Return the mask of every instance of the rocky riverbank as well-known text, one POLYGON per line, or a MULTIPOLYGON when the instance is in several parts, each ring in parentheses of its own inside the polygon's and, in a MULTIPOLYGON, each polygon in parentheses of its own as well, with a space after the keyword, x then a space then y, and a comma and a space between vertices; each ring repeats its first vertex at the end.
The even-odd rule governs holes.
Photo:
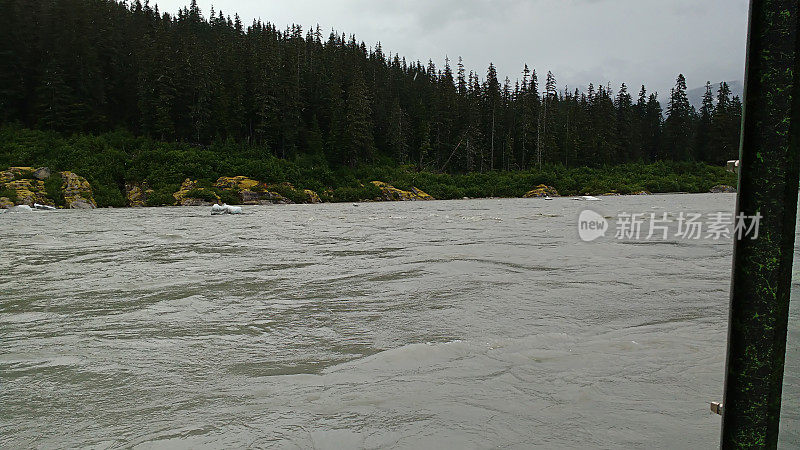
POLYGON ((32 206, 37 204, 61 208, 78 209, 93 209, 97 207, 91 186, 86 179, 72 172, 66 171, 52 173, 47 167, 36 168, 30 167, 11 167, 4 171, 0 172, 0 208, 8 208, 18 205, 32 206))
MULTIPOLYGON (((318 193, 312 190, 295 188, 291 183, 268 183, 243 176, 219 177, 215 182, 187 178, 170 190, 154 190, 146 183, 128 183, 124 185, 126 204, 130 207, 157 206, 209 206, 213 204, 250 205, 290 204, 298 203, 311 204, 330 202, 367 201, 428 201, 436 198, 416 187, 410 187, 407 191, 381 181, 373 181, 361 185, 361 195, 355 198, 341 196, 339 192, 329 189, 318 193)), ((92 186, 84 177, 69 171, 53 172, 48 167, 10 167, 0 173, 0 208, 9 208, 19 205, 33 206, 37 204, 70 209, 92 209, 97 207, 92 186)), ((524 194, 524 198, 560 197, 556 187, 540 184, 524 194)), ((736 192, 736 188, 726 185, 716 185, 710 192, 736 192)), ((632 195, 650 195, 649 191, 640 191, 632 195)), ((612 191, 601 195, 621 195, 612 191)))
MULTIPOLYGON (((170 193, 169 197, 156 199, 157 192, 145 183, 127 183, 124 188, 128 207, 157 206, 209 206, 215 203, 226 203, 236 205, 258 205, 303 203, 312 204, 338 201, 332 191, 320 193, 307 189, 297 189, 290 183, 266 183, 243 176, 221 177, 212 183, 186 178, 175 192, 170 193)), ((5 209, 20 205, 33 206, 37 204, 70 209, 91 209, 96 208, 91 185, 85 178, 68 171, 53 173, 47 168, 11 167, 0 173, 0 207, 5 209)), ((415 187, 407 191, 380 181, 372 181, 375 196, 362 201, 408 201, 435 200, 432 196, 415 187)))

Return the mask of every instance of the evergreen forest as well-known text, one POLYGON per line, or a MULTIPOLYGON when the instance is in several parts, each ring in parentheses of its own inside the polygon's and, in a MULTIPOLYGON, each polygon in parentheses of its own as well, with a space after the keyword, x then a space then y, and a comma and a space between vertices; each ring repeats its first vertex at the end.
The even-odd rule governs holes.
POLYGON ((237 175, 263 167, 293 167, 293 177, 274 170, 252 174, 327 189, 359 182, 357 174, 391 171, 442 176, 496 173, 558 173, 585 168, 597 171, 618 166, 669 167, 665 174, 700 173, 737 157, 742 105, 726 84, 708 84, 699 111, 687 99, 687 80, 680 74, 664 103, 644 86, 591 84, 583 89, 561 88, 554 74, 523 64, 516 80, 499 79, 496 67, 490 63, 484 73, 468 72, 460 58, 438 67, 432 62, 407 61, 403 56, 384 51, 380 43, 368 45, 352 36, 294 25, 284 29, 259 21, 246 24, 235 14, 219 11, 202 12, 194 1, 173 15, 146 1, 86 0, 0 0, 0 164, 55 165, 65 170, 80 169, 94 182, 122 192, 125 181, 147 181, 156 186, 179 182, 185 176, 237 175), (81 140, 100 144, 84 149, 63 150, 81 140), (70 145, 43 145, 59 138, 70 145))

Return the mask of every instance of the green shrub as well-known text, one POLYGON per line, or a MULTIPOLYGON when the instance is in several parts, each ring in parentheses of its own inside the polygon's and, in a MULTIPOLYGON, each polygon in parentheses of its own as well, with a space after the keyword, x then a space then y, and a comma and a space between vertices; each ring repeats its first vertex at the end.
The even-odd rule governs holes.
POLYGON ((382 193, 381 189, 371 183, 366 183, 360 190, 362 197, 360 198, 365 199, 374 199, 380 197, 382 193))
POLYGON ((216 192, 219 197, 221 202, 226 204, 233 205, 237 205, 241 204, 241 198, 235 192, 227 190, 217 190, 216 192))
POLYGON ((202 188, 194 189, 189 191, 185 194, 184 198, 194 198, 203 200, 207 202, 215 202, 219 201, 215 192, 211 190, 202 188))
POLYGON ((363 200, 372 200, 380 197, 382 194, 381 190, 377 187, 370 183, 368 183, 363 186, 351 187, 340 187, 335 189, 333 193, 333 199, 337 202, 355 202, 363 200))
POLYGON ((126 198, 116 186, 109 186, 101 184, 93 184, 93 196, 98 207, 105 207, 109 206, 116 207, 122 207, 127 206, 127 202, 126 198))
POLYGON ((5 188, 0 188, 0 197, 5 197, 9 199, 11 201, 15 203, 17 202, 18 198, 16 191, 11 189, 5 188))
POLYGON ((173 205, 177 202, 172 194, 178 190, 178 185, 174 185, 163 188, 152 193, 148 197, 146 203, 147 206, 169 206, 173 205))
POLYGON ((459 188, 455 186, 449 185, 437 185, 431 187, 427 189, 423 189, 425 192, 437 199, 445 200, 448 199, 460 199, 465 196, 463 191, 459 188))
MULTIPOLYGON (((273 185, 288 182, 296 186, 315 190, 323 201, 349 202, 380 197, 380 191, 368 182, 375 180, 384 181, 406 191, 414 185, 438 199, 498 196, 518 197, 539 184, 553 185, 562 195, 648 190, 655 193, 680 191, 705 192, 712 186, 720 184, 736 186, 737 178, 722 167, 697 163, 657 162, 595 167, 566 167, 562 165, 548 165, 524 171, 450 174, 418 171, 416 166, 396 165, 384 155, 376 155, 376 164, 355 167, 328 165, 323 158, 302 155, 292 160, 277 159, 268 147, 223 140, 204 148, 183 143, 155 141, 144 137, 136 137, 123 130, 100 135, 77 134, 65 136, 55 132, 26 129, 18 125, 0 125, 0 168, 12 166, 34 167, 47 166, 55 171, 70 170, 90 181, 99 206, 120 206, 125 204, 124 192, 119 188, 127 181, 145 182, 157 192, 149 196, 148 205, 174 205, 172 194, 186 178, 198 181, 203 194, 195 193, 199 198, 215 201, 209 192, 216 192, 227 203, 234 204, 234 199, 211 186, 219 176, 243 175, 273 185)), ((306 201, 304 191, 286 186, 272 189, 294 202, 306 201)), ((56 175, 47 191, 53 201, 59 202, 60 180, 56 175)), ((32 171, 20 177, 32 177, 32 171)))
POLYGON ((64 197, 62 188, 63 184, 63 179, 59 176, 54 175, 44 180, 44 185, 47 197, 53 200, 54 204, 59 207, 66 207, 66 202, 64 197))
POLYGON ((270 190, 290 200, 295 203, 304 203, 307 197, 302 190, 295 189, 288 185, 278 184, 280 185, 269 186, 270 190))
POLYGON ((338 202, 356 202, 361 200, 359 193, 359 189, 350 187, 337 187, 333 192, 333 201, 338 202))
POLYGON ((34 171, 24 170, 19 172, 15 175, 15 179, 18 180, 29 179, 31 180, 36 179, 34 175, 34 171))

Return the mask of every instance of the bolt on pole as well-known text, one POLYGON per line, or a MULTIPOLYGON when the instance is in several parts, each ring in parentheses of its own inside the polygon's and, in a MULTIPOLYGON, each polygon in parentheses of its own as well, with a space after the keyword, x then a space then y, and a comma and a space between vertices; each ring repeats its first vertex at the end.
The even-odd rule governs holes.
POLYGON ((742 134, 740 150, 739 190, 736 215, 762 216, 758 239, 735 239, 731 294, 721 444, 722 448, 777 448, 786 345, 798 194, 800 130, 800 61, 798 51, 800 47, 800 0, 751 0, 749 25, 742 134))

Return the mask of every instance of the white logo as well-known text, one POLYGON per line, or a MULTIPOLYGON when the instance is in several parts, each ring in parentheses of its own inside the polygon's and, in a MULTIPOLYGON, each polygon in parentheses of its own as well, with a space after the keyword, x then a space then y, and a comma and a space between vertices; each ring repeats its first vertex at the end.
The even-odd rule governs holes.
POLYGON ((580 239, 585 242, 590 242, 604 236, 609 227, 608 221, 601 215, 594 211, 588 209, 582 211, 579 216, 578 223, 578 230, 580 239))

